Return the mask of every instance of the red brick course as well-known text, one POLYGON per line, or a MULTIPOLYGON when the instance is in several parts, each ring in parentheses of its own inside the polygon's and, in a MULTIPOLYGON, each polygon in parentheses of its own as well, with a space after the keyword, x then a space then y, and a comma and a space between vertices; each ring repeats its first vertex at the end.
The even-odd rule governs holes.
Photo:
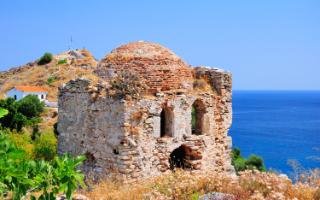
POLYGON ((186 84, 192 84, 192 68, 188 66, 185 62, 170 50, 158 44, 140 41, 126 44, 119 47, 114 50, 109 54, 99 63, 97 72, 99 76, 106 77, 106 71, 111 70, 115 72, 126 70, 131 70, 139 74, 148 87, 150 92, 161 91, 184 88, 186 84))

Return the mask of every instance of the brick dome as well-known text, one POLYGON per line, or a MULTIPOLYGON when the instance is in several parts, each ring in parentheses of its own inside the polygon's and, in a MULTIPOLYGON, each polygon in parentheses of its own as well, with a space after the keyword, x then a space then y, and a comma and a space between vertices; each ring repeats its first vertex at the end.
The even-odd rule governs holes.
POLYGON ((113 74, 115 74, 119 71, 130 70, 138 74, 148 86, 150 92, 162 91, 176 89, 187 88, 192 78, 192 74, 191 69, 185 62, 169 49, 155 43, 141 41, 134 42, 123 45, 113 50, 102 59, 98 65, 97 74, 103 78, 107 78, 113 74))

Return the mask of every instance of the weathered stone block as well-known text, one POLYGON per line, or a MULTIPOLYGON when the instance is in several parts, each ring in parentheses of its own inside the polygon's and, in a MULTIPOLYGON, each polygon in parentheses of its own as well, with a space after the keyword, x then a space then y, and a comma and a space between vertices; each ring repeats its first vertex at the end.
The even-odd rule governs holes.
POLYGON ((153 176, 176 167, 197 170, 232 171, 230 152, 232 144, 231 138, 227 134, 232 120, 231 91, 232 78, 230 73, 216 68, 202 67, 192 68, 181 59, 168 49, 156 44, 145 42, 135 42, 120 47, 114 50, 99 62, 96 72, 100 79, 98 85, 84 79, 73 80, 59 89, 59 113, 58 126, 59 136, 58 149, 59 153, 69 152, 74 155, 81 154, 87 154, 91 161, 86 163, 88 170, 92 164, 101 167, 108 175, 120 171, 119 179, 132 179, 153 176), (205 87, 201 89, 195 87, 195 82, 201 80, 205 87), (128 76, 121 82, 114 81, 120 74, 128 76))

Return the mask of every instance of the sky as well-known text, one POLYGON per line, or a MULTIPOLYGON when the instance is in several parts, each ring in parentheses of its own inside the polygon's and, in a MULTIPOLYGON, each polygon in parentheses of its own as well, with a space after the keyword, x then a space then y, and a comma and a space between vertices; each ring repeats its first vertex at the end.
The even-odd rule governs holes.
POLYGON ((320 0, 270 0, 260 1, 252 0, 196 1, 188 0, 128 1, 120 0, 114 1, 92 0, 0 0, 0 71, 6 70, 12 67, 21 65, 38 58, 45 52, 58 53, 73 48, 87 48, 98 60, 118 46, 132 41, 143 40, 159 43, 169 48, 191 65, 202 65, 222 68, 232 72, 233 76, 233 89, 238 90, 320 90, 320 0))

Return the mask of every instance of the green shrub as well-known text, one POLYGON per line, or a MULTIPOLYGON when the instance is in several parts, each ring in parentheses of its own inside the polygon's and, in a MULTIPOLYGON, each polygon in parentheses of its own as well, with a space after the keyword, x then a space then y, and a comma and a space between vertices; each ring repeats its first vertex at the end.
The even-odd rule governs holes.
POLYGON ((8 112, 6 115, 1 118, 0 119, 0 123, 2 127, 7 128, 13 129, 15 127, 14 120, 15 116, 17 113, 17 108, 15 99, 11 98, 7 98, 5 99, 0 99, 0 107, 7 110, 8 112))
POLYGON ((263 159, 259 156, 252 154, 254 155, 250 155, 248 159, 242 157, 241 152, 239 148, 234 148, 231 153, 232 163, 237 173, 238 172, 243 171, 249 169, 256 169, 260 171, 266 171, 263 159))
POLYGON ((231 153, 232 160, 234 160, 240 157, 241 155, 240 156, 241 152, 239 148, 234 148, 231 153))
MULTIPOLYGON (((50 199, 56 199, 57 194, 62 192, 62 193, 66 194, 67 199, 71 199, 73 192, 77 189, 79 185, 84 186, 84 181, 83 183, 84 175, 76 168, 84 162, 84 156, 80 156, 73 158, 67 155, 60 157, 55 157, 55 159, 49 162, 43 160, 35 161, 29 158, 24 151, 18 148, 7 135, 0 131, 0 199, 11 199, 15 200, 26 199, 26 195, 32 193, 36 193, 39 195, 39 199, 43 200, 50 199)), ((32 194, 29 199, 36 199, 32 194)))
POLYGON ((46 85, 53 85, 51 84, 57 80, 57 77, 53 75, 50 75, 48 78, 46 83, 48 84, 46 85))
POLYGON ((236 172, 243 171, 247 169, 246 162, 245 158, 240 157, 236 159, 233 161, 233 164, 235 168, 236 172))
POLYGON ((1 118, 7 115, 8 114, 8 110, 5 109, 0 107, 0 118, 1 118))
POLYGON ((247 169, 256 169, 260 171, 265 171, 265 168, 264 163, 262 158, 258 156, 253 154, 254 155, 250 155, 248 159, 245 162, 245 164, 247 169))
POLYGON ((59 65, 64 64, 68 63, 67 62, 67 60, 66 59, 62 59, 60 60, 59 60, 57 64, 59 65))
POLYGON ((23 150, 26 154, 26 157, 30 158, 34 158, 34 145, 32 140, 31 139, 29 134, 27 133, 21 133, 11 132, 7 132, 8 139, 15 145, 17 149, 23 150))
POLYGON ((35 141, 35 147, 34 151, 35 153, 35 158, 38 159, 51 160, 56 156, 57 150, 57 140, 53 132, 48 132, 46 133, 42 133, 35 141))
POLYGON ((11 127, 13 129, 17 129, 15 130, 21 131, 22 127, 26 126, 28 124, 28 120, 27 117, 22 114, 18 112, 13 116, 11 127))
POLYGON ((39 59, 38 64, 38 65, 42 65, 47 64, 51 62, 53 58, 53 55, 50 53, 47 52, 39 59))

